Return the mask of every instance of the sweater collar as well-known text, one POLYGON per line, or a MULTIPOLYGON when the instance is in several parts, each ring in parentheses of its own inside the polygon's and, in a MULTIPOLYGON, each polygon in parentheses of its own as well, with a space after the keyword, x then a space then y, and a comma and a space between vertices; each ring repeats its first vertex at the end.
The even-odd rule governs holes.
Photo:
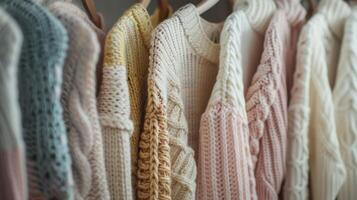
POLYGON ((209 22, 202 18, 200 16, 196 8, 193 4, 188 4, 177 11, 175 15, 179 17, 182 26, 185 32, 187 38, 189 42, 192 46, 196 52, 208 60, 214 63, 218 63, 219 59, 220 44, 209 37, 208 33, 213 33, 210 35, 215 35, 218 42, 223 25, 222 23, 213 23, 209 22))
POLYGON ((264 35, 267 28, 274 12, 276 11, 276 6, 273 0, 235 0, 234 10, 244 10, 249 21, 253 29, 259 33, 263 35, 264 35))
POLYGON ((344 25, 347 17, 349 16, 351 9, 348 4, 341 0, 321 0, 318 7, 318 12, 322 14, 325 18, 327 22, 328 26, 332 31, 335 36, 340 39, 341 39, 343 35, 344 25))

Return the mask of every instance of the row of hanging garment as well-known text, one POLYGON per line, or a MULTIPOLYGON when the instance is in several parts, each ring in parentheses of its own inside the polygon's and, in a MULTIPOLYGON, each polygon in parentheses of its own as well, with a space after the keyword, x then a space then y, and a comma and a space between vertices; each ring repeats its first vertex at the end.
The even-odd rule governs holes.
POLYGON ((104 29, 103 21, 91 0, 82 0, 88 15, 69 1, 0 0, 0 200, 46 199, 91 199, 96 200, 119 199, 197 199, 201 200, 240 199, 306 199, 327 200, 357 198, 357 78, 356 57, 357 11, 353 3, 340 0, 321 0, 310 18, 306 19, 306 12, 298 0, 235 0, 233 11, 223 23, 210 23, 199 16, 218 1, 203 1, 197 5, 189 4, 174 12, 166 0, 161 0, 158 7, 150 17, 147 8, 149 1, 143 1, 130 7, 107 33, 104 29))

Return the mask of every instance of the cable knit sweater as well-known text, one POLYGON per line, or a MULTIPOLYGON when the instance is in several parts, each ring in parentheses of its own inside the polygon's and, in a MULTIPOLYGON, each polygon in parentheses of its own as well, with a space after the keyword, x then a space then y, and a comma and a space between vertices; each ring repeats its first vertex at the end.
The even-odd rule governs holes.
POLYGON ((138 199, 194 199, 196 190, 196 166, 193 148, 198 152, 198 137, 200 118, 206 108, 215 80, 218 71, 219 49, 218 40, 222 25, 209 23, 200 17, 194 5, 189 4, 176 12, 173 17, 159 25, 154 34, 151 46, 151 55, 148 79, 148 96, 144 128, 140 142, 138 181, 138 199))
POLYGON ((357 78, 357 40, 356 36, 357 32, 357 6, 355 5, 352 10, 352 12, 347 21, 344 28, 344 35, 343 37, 335 85, 333 91, 333 98, 335 111, 336 125, 342 158, 346 168, 347 175, 346 180, 340 190, 337 199, 342 200, 356 199, 357 195, 357 140, 357 92, 356 84, 357 78))
POLYGON ((294 54, 290 52, 293 48, 294 42, 291 37, 290 24, 302 22, 303 15, 298 16, 302 9, 300 5, 296 4, 293 8, 296 13, 289 9, 289 2, 279 1, 279 8, 274 14, 265 34, 264 49, 261 60, 261 64, 258 67, 247 93, 247 112, 249 124, 250 136, 250 146, 255 168, 256 186, 258 199, 278 199, 285 172, 285 163, 287 135, 287 105, 288 99, 286 78, 289 71, 293 68, 291 61, 294 54))
POLYGON ((250 146, 253 159, 253 164, 255 168, 256 187, 258 199, 278 199, 285 173, 287 141, 287 116, 288 90, 287 77, 290 77, 294 69, 295 46, 298 32, 304 18, 305 12, 299 2, 281 0, 277 1, 279 9, 275 12, 272 18, 265 34, 264 49, 261 60, 261 64, 258 67, 246 96, 247 102, 247 112, 249 124, 250 136, 250 146))
POLYGON ((68 134, 69 145, 73 162, 72 166, 76 189, 75 195, 75 199, 91 199, 95 200, 100 199, 102 200, 109 199, 109 193, 105 171, 103 147, 101 131, 96 105, 96 99, 95 70, 99 55, 99 46, 96 34, 90 26, 81 18, 75 14, 81 10, 72 4, 63 2, 57 2, 50 5, 49 8, 54 15, 61 21, 67 30, 69 37, 69 48, 63 71, 63 80, 61 100, 64 110, 64 117, 68 134))
MULTIPOLYGON (((105 47, 103 82, 101 86, 99 98, 99 108, 105 146, 106 169, 109 182, 111 197, 114 199, 132 199, 135 195, 136 170, 139 138, 143 121, 144 108, 146 97, 146 83, 147 72, 149 61, 149 53, 150 35, 153 28, 148 11, 140 4, 136 4, 127 11, 123 15, 107 35, 105 47), (133 128, 132 121, 135 123, 133 128)), ((155 19, 159 15, 155 15, 155 19)))
POLYGON ((24 44, 22 50, 18 75, 20 107, 21 107, 23 133, 26 144, 27 164, 30 194, 30 199, 73 199, 73 182, 71 168, 71 162, 67 144, 67 139, 62 114, 62 108, 60 103, 61 77, 62 70, 68 39, 64 28, 57 19, 46 10, 30 0, 1 0, 0 4, 18 23, 24 35, 24 44))
POLYGON ((0 94, 1 98, 0 105, 0 184, 1 186, 0 199, 5 200, 22 200, 28 198, 27 182, 26 177, 25 159, 24 144, 22 136, 20 107, 18 103, 17 73, 18 69, 18 64, 20 57, 20 53, 22 45, 23 37, 21 30, 12 17, 2 9, 0 9, 0 42, 1 46, 0 51, 0 94))
POLYGON ((333 88, 337 65, 340 46, 340 40, 343 34, 344 21, 351 11, 347 4, 339 0, 322 0, 319 5, 317 12, 302 29, 299 40, 298 45, 297 63, 292 92, 291 102, 289 106, 289 138, 291 147, 289 157, 289 163, 288 167, 295 169, 287 174, 287 184, 292 181, 285 189, 284 196, 290 199, 306 199, 310 198, 318 200, 335 200, 345 180, 346 172, 339 148, 336 129, 334 108, 331 88, 333 88), (309 197, 308 187, 310 188, 312 197, 309 197), (310 178, 308 175, 308 170, 310 173, 310 178))

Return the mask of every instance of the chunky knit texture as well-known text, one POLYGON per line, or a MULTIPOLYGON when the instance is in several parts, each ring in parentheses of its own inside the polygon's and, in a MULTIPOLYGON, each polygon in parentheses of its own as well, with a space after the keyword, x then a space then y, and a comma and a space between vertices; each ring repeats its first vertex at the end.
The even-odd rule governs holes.
POLYGON ((303 28, 299 37, 296 71, 294 75, 294 80, 292 92, 291 102, 289 106, 289 133, 290 149, 288 167, 293 169, 287 175, 287 186, 284 191, 284 196, 288 199, 306 199, 310 198, 320 200, 336 199, 338 193, 345 180, 346 172, 340 152, 336 129, 334 108, 331 89, 334 84, 340 46, 339 42, 343 34, 344 21, 351 11, 348 5, 342 1, 328 0, 324 0, 320 2, 317 12, 308 22, 303 28))
POLYGON ((213 200, 224 199, 256 199, 255 180, 248 140, 248 123, 245 108, 242 65, 241 59, 241 35, 242 25, 241 20, 245 17, 243 12, 237 10, 227 18, 223 28, 220 39, 221 46, 219 70, 216 80, 207 108, 201 119, 199 137, 198 172, 197 199, 213 200))
POLYGON ((57 19, 46 10, 29 0, 1 0, 0 4, 18 23, 24 35, 24 42, 20 59, 18 76, 20 104, 22 115, 22 121, 23 133, 26 144, 27 163, 30 194, 30 199, 44 198, 49 199, 53 198, 58 199, 73 199, 73 184, 71 168, 71 162, 67 144, 67 139, 62 114, 62 108, 60 103, 61 77, 63 64, 67 47, 67 36, 64 28, 57 19))
POLYGON ((20 107, 18 101, 17 73, 18 69, 18 64, 23 40, 23 36, 21 30, 13 18, 8 15, 3 9, 0 9, 0 42, 1 46, 0 51, 0 94, 1 98, 0 105, 0 184, 1 186, 0 199, 5 200, 20 200, 27 199, 28 195, 26 175, 25 159, 24 144, 22 136, 20 107))
POLYGON ((139 139, 143 124, 147 89, 147 77, 149 62, 149 51, 151 34, 153 27, 152 21, 158 23, 159 9, 155 12, 151 19, 146 9, 140 4, 136 4, 129 9, 118 21, 107 35, 105 57, 105 70, 101 92, 99 98, 101 100, 99 105, 101 112, 101 116, 106 117, 113 115, 116 107, 123 108, 120 118, 124 120, 122 123, 118 123, 113 127, 109 126, 104 120, 102 124, 104 132, 106 151, 107 173, 110 185, 112 198, 117 199, 129 199, 132 194, 135 190, 139 139), (115 77, 112 75, 119 69, 123 69, 121 76, 115 77), (122 88, 113 85, 109 80, 115 80, 122 88), (127 89, 131 95, 123 95, 121 90, 125 90, 123 94, 127 94, 127 89), (133 123, 134 129, 126 123, 131 123, 130 119, 133 123), (114 93, 118 93, 119 96, 112 98, 114 93), (131 139, 131 144, 129 148, 129 146, 127 139, 131 139), (129 188, 131 181, 134 189, 129 188), (127 154, 131 150, 131 155, 127 154), (131 160, 133 165, 129 165, 131 160), (132 176, 132 181, 128 180, 132 176), (129 128, 127 131, 125 127, 129 128))
POLYGON ((299 30, 291 30, 291 26, 301 24, 305 13, 302 7, 298 2, 294 5, 289 5, 288 1, 278 1, 278 9, 274 14, 272 18, 265 34, 264 49, 261 60, 261 64, 258 67, 247 93, 247 112, 249 124, 250 136, 250 148, 253 158, 253 164, 255 168, 256 187, 258 199, 278 199, 285 173, 287 134, 287 106, 288 100, 287 87, 287 75, 292 72, 293 66, 294 49, 296 42, 296 35, 299 30))
POLYGON ((102 200, 109 199, 109 193, 105 171, 103 147, 101 131, 96 105, 96 99, 95 70, 99 55, 99 45, 96 34, 90 26, 81 18, 76 15, 79 9, 73 4, 62 2, 56 2, 49 6, 50 11, 62 22, 68 32, 69 40, 69 48, 63 71, 63 80, 61 100, 64 110, 64 115, 73 164, 72 165, 73 174, 76 188, 75 195, 75 199, 94 199, 92 200, 101 199, 102 200))
POLYGON ((215 80, 218 70, 219 48, 218 40, 222 25, 218 24, 212 24, 200 18, 195 7, 191 3, 176 12, 173 17, 159 25, 154 34, 151 47, 151 55, 148 79, 148 95, 144 129, 141 136, 138 169, 138 199, 194 199, 196 190, 195 180, 196 176, 196 166, 193 149, 198 152, 198 137, 200 118, 206 108, 215 80))
POLYGON ((345 181, 338 194, 338 200, 348 200, 355 199, 357 196, 357 139, 357 84, 357 41, 356 35, 357 33, 357 8, 355 5, 344 27, 344 34, 341 47, 338 67, 337 71, 336 82, 333 91, 333 95, 336 123, 336 130, 337 130, 341 154, 346 168, 347 176, 345 181))

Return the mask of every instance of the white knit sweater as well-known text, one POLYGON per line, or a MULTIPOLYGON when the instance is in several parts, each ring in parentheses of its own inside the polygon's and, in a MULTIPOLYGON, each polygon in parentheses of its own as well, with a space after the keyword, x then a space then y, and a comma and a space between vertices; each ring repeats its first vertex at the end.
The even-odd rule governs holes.
POLYGON ((346 181, 343 185, 338 195, 338 200, 349 200, 357 198, 357 36, 357 7, 354 8, 345 25, 344 31, 344 35, 341 48, 336 80, 333 92, 333 97, 335 109, 336 125, 340 146, 341 155, 344 161, 347 173, 346 181))
POLYGON ((333 98, 331 89, 334 84, 340 46, 340 41, 343 34, 344 21, 349 14, 350 10, 347 4, 339 0, 322 0, 319 5, 318 11, 303 28, 299 39, 296 72, 295 70, 291 101, 289 108, 289 147, 291 152, 288 156, 288 167, 293 169, 290 174, 287 174, 288 178, 296 181, 292 188, 284 190, 284 196, 295 196, 287 199, 308 199, 308 183, 311 191, 312 199, 317 200, 334 200, 345 180, 346 172, 339 148, 336 127, 333 98), (308 174, 310 171, 310 180, 308 174))

